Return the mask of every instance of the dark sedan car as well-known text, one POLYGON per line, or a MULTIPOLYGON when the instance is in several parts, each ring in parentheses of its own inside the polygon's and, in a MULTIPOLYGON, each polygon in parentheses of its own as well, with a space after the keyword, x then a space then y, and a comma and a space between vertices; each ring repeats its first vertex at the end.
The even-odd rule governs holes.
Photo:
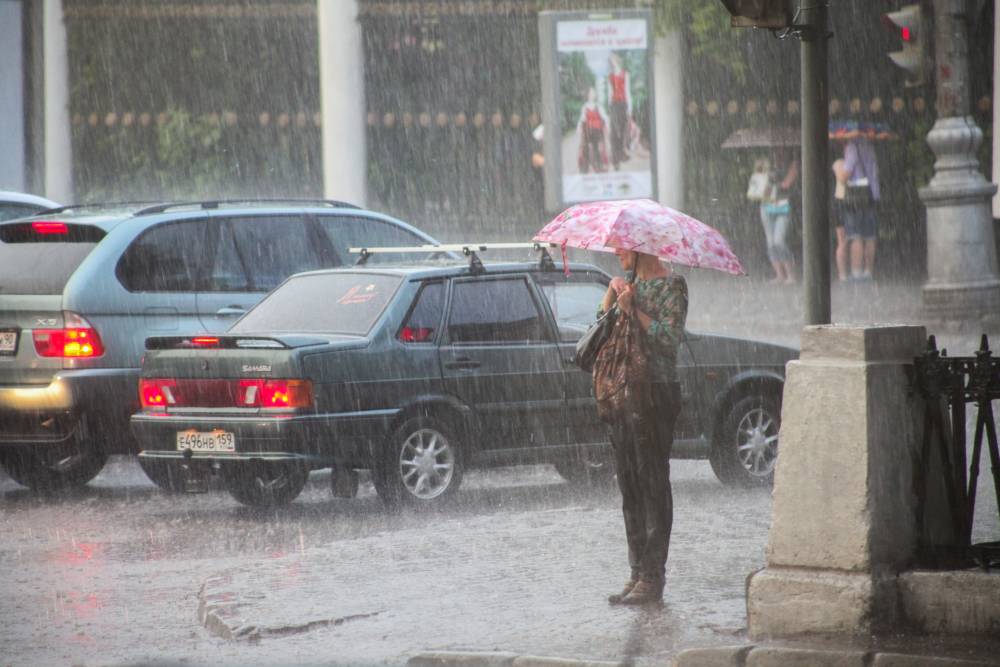
MULTIPOLYGON (((467 468, 522 463, 551 463, 571 483, 588 483, 612 478, 607 430, 597 418, 590 377, 571 363, 574 343, 592 320, 610 277, 595 266, 570 264, 568 274, 534 263, 430 265, 326 270, 299 274, 288 279, 222 335, 149 338, 139 386, 143 410, 132 417, 132 428, 142 447, 141 458, 171 464, 190 486, 217 472, 235 498, 248 505, 288 503, 300 493, 310 469, 332 467, 335 490, 356 487, 356 469, 370 469, 378 494, 388 503, 431 503, 456 491, 467 468)), ((738 484, 768 483, 774 472, 785 362, 795 357, 795 350, 763 343, 688 332, 678 360, 685 404, 674 447, 674 456, 708 458, 721 481, 738 484)))

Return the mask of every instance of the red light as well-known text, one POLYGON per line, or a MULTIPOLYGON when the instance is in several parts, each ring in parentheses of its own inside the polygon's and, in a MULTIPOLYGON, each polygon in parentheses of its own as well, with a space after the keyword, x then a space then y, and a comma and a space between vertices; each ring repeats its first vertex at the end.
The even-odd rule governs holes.
POLYGON ((139 385, 140 402, 144 408, 183 407, 207 407, 282 408, 310 408, 313 401, 311 382, 307 380, 223 379, 172 379, 141 379, 139 385))
POLYGON ((433 332, 433 328, 423 327, 413 327, 405 326, 400 332, 399 339, 403 342, 408 343, 425 342, 431 339, 433 332))
POLYGON ((62 222, 44 221, 36 221, 31 223, 32 229, 39 234, 68 234, 68 228, 66 224, 62 222))
POLYGON ((910 42, 912 37, 911 31, 909 27, 901 27, 901 37, 904 42, 910 42))
POLYGON ((196 337, 192 339, 192 344, 196 346, 211 347, 218 346, 219 341, 219 337, 210 337, 205 336, 201 337, 196 337))
POLYGON ((33 340, 36 352, 39 356, 46 357, 81 358, 98 357, 104 354, 103 344, 96 330, 90 326, 82 317, 67 315, 67 325, 62 329, 35 329, 32 333, 33 340))
POLYGON ((140 379, 139 388, 139 394, 140 402, 143 407, 163 407, 176 404, 174 393, 172 390, 176 388, 176 382, 171 380, 157 379, 140 379))
MULTIPOLYGON (((312 403, 312 391, 310 382, 301 380, 256 380, 251 382, 256 390, 252 392, 249 386, 244 394, 243 404, 252 404, 256 406, 266 408, 309 407, 312 403)), ((242 380, 241 387, 249 381, 242 380)))

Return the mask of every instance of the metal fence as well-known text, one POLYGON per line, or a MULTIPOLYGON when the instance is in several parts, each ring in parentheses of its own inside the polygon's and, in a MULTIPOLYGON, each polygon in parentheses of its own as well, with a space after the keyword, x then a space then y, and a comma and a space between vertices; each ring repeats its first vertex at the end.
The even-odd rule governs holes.
POLYGON ((1000 399, 1000 360, 992 356, 987 336, 983 334, 979 348, 972 357, 949 357, 946 350, 938 351, 935 336, 929 336, 927 351, 914 362, 916 387, 926 404, 922 445, 915 478, 918 526, 926 529, 936 461, 940 463, 938 481, 943 482, 944 494, 938 501, 945 503, 953 528, 953 539, 945 544, 934 540, 923 530, 918 546, 922 566, 953 567, 973 562, 986 569, 1000 567, 1000 541, 971 544, 972 530, 979 487, 979 474, 984 448, 990 459, 993 487, 1000 513, 1000 452, 992 403, 1000 399), (967 408, 970 404, 976 411, 975 426, 970 456, 967 439, 967 408))

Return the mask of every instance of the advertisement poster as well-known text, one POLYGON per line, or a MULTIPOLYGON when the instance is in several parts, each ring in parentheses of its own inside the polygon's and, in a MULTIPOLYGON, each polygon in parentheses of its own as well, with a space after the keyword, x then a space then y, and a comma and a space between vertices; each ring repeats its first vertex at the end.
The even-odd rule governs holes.
POLYGON ((586 201, 609 199, 655 198, 655 144, 653 135, 651 59, 648 16, 602 18, 578 17, 561 14, 553 19, 555 77, 543 77, 543 85, 555 85, 553 98, 546 125, 559 127, 554 137, 546 136, 546 163, 554 149, 558 154, 558 181, 560 206, 586 201))

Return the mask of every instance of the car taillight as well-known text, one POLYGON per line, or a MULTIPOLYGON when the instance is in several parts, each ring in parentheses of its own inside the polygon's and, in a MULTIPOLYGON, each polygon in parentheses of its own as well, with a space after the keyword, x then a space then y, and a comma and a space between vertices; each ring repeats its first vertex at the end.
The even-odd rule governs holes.
POLYGON ((185 379, 141 378, 139 385, 140 402, 144 408, 173 407, 242 407, 265 408, 306 408, 311 406, 313 401, 311 381, 305 380, 242 379, 238 380, 214 379, 185 379))
POLYGON ((176 404, 175 394, 176 384, 173 380, 165 379, 140 379, 139 390, 140 404, 144 407, 164 407, 176 404))
POLYGON ((64 316, 64 325, 62 329, 33 329, 32 336, 36 352, 39 356, 48 357, 77 358, 84 357, 98 357, 104 354, 104 346, 98 333, 86 319, 74 313, 66 312, 64 316))
POLYGON ((277 380, 245 379, 239 381, 239 395, 240 405, 267 408, 296 408, 309 407, 312 403, 312 389, 311 382, 306 380, 277 380))

